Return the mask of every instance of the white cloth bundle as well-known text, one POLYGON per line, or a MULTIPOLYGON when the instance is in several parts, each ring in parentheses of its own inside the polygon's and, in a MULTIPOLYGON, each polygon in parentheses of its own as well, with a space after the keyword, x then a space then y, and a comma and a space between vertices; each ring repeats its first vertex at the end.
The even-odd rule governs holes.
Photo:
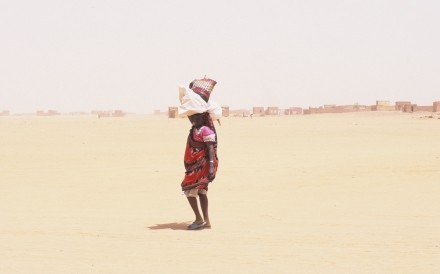
POLYGON ((179 86, 179 97, 181 104, 179 107, 179 115, 185 115, 189 116, 197 113, 201 113, 208 112, 212 120, 219 120, 222 116, 222 109, 220 105, 211 100, 207 102, 201 98, 202 97, 191 90, 187 90, 184 86, 179 86))

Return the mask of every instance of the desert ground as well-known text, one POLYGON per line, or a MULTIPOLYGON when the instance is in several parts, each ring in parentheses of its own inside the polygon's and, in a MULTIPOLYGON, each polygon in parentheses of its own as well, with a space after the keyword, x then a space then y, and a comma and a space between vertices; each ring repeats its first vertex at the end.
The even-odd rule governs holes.
POLYGON ((370 112, 358 113, 246 118, 223 118, 221 127, 217 125, 219 165, 217 177, 210 187, 208 196, 212 228, 189 232, 185 227, 195 219, 180 186, 184 171, 183 152, 190 125, 187 119, 170 119, 163 116, 133 116, 99 119, 93 116, 66 116, 46 117, 18 116, 0 117, 0 273, 298 273, 440 273, 440 119, 430 119, 416 113, 370 112))

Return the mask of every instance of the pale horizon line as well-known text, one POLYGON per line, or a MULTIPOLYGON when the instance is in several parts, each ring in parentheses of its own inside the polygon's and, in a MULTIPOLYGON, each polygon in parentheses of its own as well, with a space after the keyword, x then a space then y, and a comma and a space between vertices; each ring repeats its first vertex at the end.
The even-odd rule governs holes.
MULTIPOLYGON (((4 108, 0 108, 0 114, 9 113, 9 115, 20 114, 24 115, 29 114, 35 114, 39 112, 47 112, 54 111, 60 114, 92 114, 96 112, 122 111, 127 114, 153 114, 159 112, 167 112, 169 107, 178 107, 178 105, 170 105, 164 108, 155 108, 151 110, 139 111, 130 110, 122 108, 96 108, 89 110, 74 110, 68 111, 58 108, 41 108, 33 110, 20 111, 16 111, 12 109, 4 108)), ((289 107, 280 107, 276 105, 269 104, 264 106, 260 105, 255 105, 251 107, 234 107, 229 110, 250 110, 256 107, 262 108, 276 107, 282 110, 293 108, 300 108, 304 109, 317 108, 327 106, 372 106, 377 105, 378 102, 388 102, 390 106, 394 105, 399 102, 408 102, 415 105, 420 106, 433 106, 435 102, 440 102, 440 97, 438 101, 433 101, 430 105, 420 104, 416 102, 404 100, 393 101, 387 100, 378 100, 373 104, 364 104, 356 102, 352 104, 342 104, 328 103, 320 105, 312 105, 305 107, 297 106, 293 105, 289 107)), ((229 104, 221 104, 222 107, 229 107, 229 104)))

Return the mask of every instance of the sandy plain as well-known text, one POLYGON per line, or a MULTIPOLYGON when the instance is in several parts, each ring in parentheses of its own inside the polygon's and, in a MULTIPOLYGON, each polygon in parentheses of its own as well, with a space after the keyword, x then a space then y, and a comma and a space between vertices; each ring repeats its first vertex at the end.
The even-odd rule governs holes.
POLYGON ((125 118, 67 117, 0 117, 0 209, 0 273, 440 273, 440 120, 421 118, 419 114, 370 112, 366 113, 334 114, 283 117, 225 118, 218 127, 220 168, 209 192, 212 230, 187 231, 185 226, 193 220, 192 212, 180 190, 180 184, 183 174, 183 152, 190 123, 185 119, 169 119, 165 117, 130 116, 125 118))

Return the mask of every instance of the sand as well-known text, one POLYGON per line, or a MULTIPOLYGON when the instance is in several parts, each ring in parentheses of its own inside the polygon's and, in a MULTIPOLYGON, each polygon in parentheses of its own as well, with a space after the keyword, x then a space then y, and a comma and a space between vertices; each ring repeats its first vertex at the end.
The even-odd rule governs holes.
POLYGON ((417 114, 372 112, 281 117, 225 118, 218 129, 220 165, 216 180, 211 184, 209 193, 212 230, 188 231, 184 229, 194 218, 186 199, 181 193, 180 184, 183 174, 183 153, 190 122, 185 119, 169 119, 165 117, 138 116, 99 119, 91 116, 23 117, 0 117, 0 202, 1 214, 0 237, 0 273, 440 273, 440 120, 422 118, 417 114))

